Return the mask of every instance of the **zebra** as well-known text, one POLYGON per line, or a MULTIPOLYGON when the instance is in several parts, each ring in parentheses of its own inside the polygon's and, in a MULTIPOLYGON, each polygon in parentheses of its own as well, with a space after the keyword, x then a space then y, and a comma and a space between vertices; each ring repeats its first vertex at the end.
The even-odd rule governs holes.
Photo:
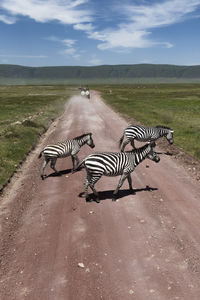
POLYGON ((124 131, 124 132, 121 138, 120 139, 119 144, 120 148, 123 141, 125 135, 126 139, 123 144, 121 150, 123 153, 127 144, 130 142, 133 148, 135 148, 134 141, 135 140, 143 142, 152 141, 154 141, 162 137, 166 137, 166 138, 170 144, 173 144, 173 133, 174 131, 168 127, 162 126, 150 127, 146 127, 139 125, 129 125, 124 131))
POLYGON ((38 157, 39 158, 41 158, 42 154, 44 155, 44 161, 41 168, 41 178, 44 179, 44 170, 49 161, 51 161, 50 167, 57 173, 58 173, 55 167, 56 162, 57 158, 63 158, 71 155, 73 167, 73 171, 75 168, 75 160, 78 166, 79 160, 77 154, 80 150, 81 147, 85 144, 89 145, 92 149, 96 146, 95 145, 92 138, 92 133, 87 133, 69 140, 66 140, 62 142, 59 142, 55 144, 47 145, 40 153, 38 157))
POLYGON ((112 201, 116 201, 118 192, 120 188, 123 184, 126 178, 128 180, 130 191, 133 193, 131 174, 134 170, 138 164, 140 164, 146 157, 156 162, 160 162, 160 158, 154 149, 156 145, 155 142, 149 142, 142 147, 131 151, 123 152, 99 152, 92 154, 88 156, 76 167, 75 172, 85 167, 87 175, 84 184, 85 195, 86 201, 89 201, 88 188, 89 185, 94 194, 96 198, 96 202, 98 203, 100 202, 98 194, 94 187, 95 183, 103 176, 117 176, 121 175, 118 185, 114 192, 112 201))

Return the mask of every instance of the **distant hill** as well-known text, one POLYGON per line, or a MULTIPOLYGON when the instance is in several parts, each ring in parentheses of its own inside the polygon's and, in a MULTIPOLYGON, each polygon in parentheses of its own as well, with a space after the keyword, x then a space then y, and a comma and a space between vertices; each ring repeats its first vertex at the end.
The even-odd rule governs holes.
POLYGON ((68 83, 79 82, 91 82, 100 83, 122 82, 127 83, 136 81, 159 82, 166 82, 175 80, 185 82, 200 82, 200 66, 181 66, 161 64, 145 64, 123 65, 112 65, 90 66, 89 67, 83 66, 69 66, 47 67, 30 67, 15 65, 0 64, 0 83, 4 82, 8 84, 17 83, 44 82, 48 83, 55 82, 64 82, 68 83))

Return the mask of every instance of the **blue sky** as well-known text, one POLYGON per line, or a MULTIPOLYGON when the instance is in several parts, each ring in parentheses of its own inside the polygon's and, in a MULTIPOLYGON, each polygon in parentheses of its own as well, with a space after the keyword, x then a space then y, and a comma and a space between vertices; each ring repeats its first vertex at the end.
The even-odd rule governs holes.
POLYGON ((0 64, 14 64, 28 66, 56 66, 79 65, 84 66, 103 65, 151 63, 156 64, 200 65, 200 0, 73 0, 0 0, 0 64))

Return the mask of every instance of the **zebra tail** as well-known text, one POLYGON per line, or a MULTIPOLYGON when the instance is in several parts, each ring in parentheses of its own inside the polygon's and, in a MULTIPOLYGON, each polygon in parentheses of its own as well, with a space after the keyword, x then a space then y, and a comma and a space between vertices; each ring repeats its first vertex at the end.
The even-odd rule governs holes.
POLYGON ((119 147, 120 149, 124 138, 124 134, 126 133, 123 133, 123 134, 119 141, 119 147))
POLYGON ((38 156, 38 159, 42 157, 43 149, 38 156))
POLYGON ((85 160, 82 161, 82 162, 77 165, 79 166, 76 166, 72 173, 74 173, 78 171, 79 171, 85 167, 84 162, 85 164, 85 160))

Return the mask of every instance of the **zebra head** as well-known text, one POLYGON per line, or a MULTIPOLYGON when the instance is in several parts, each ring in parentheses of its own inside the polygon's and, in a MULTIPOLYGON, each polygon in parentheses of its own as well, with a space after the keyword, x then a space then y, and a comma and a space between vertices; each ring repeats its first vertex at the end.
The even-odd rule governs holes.
POLYGON ((150 145, 150 151, 147 156, 147 158, 148 158, 157 163, 160 161, 160 158, 155 150, 156 144, 155 142, 150 142, 149 147, 150 145))
POLYGON ((96 147, 95 146, 95 145, 92 138, 92 133, 88 133, 87 136, 86 144, 92 148, 96 147))
POLYGON ((173 144, 174 140, 173 142, 173 133, 174 131, 170 129, 169 129, 167 133, 166 138, 170 144, 173 144))
POLYGON ((159 125, 155 127, 159 130, 160 134, 160 137, 165 136, 163 137, 167 137, 166 138, 170 144, 173 144, 174 140, 173 142, 173 135, 174 131, 170 128, 165 126, 161 126, 159 125))

